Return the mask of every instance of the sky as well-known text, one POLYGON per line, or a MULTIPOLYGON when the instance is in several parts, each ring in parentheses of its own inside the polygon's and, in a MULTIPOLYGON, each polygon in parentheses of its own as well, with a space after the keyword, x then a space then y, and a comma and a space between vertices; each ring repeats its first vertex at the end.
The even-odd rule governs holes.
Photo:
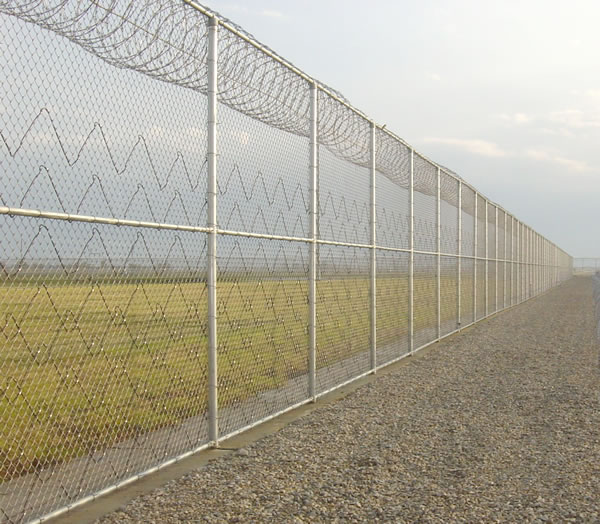
POLYGON ((562 2, 551 0, 506 1, 436 0, 404 1, 308 0, 212 0, 204 3, 238 24, 308 74, 342 93, 353 105, 406 140, 424 155, 456 172, 484 194, 575 257, 600 257, 600 165, 597 155, 600 138, 600 3, 594 0, 562 2))

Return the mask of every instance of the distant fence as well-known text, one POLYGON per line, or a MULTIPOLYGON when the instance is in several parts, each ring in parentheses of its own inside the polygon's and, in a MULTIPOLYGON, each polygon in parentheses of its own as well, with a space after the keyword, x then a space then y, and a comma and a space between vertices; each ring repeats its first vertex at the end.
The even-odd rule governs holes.
POLYGON ((175 461, 380 368, 492 314, 547 291, 572 275, 571 257, 453 173, 422 156, 401 139, 348 104, 341 95, 309 77, 231 23, 192 2, 173 0, 96 2, 0 0, 2 95, 0 102, 0 302, 2 395, 0 399, 0 513, 6 522, 28 521, 59 513, 175 461))
POLYGON ((573 270, 575 274, 592 274, 600 271, 600 257, 598 258, 573 258, 573 270))

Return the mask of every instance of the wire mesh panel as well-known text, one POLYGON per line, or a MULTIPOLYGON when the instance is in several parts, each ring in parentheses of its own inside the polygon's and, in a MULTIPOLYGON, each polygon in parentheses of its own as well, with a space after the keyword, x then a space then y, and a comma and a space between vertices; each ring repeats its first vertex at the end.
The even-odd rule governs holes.
POLYGON ((415 153, 414 158, 414 178, 415 182, 414 203, 414 249, 422 251, 437 252, 437 218, 436 203, 437 183, 437 168, 432 164, 415 153))
POLYGON ((487 289, 488 309, 488 313, 492 313, 496 311, 496 280, 498 272, 497 271, 498 263, 494 260, 490 260, 488 263, 488 276, 487 280, 488 284, 487 289))
POLYGON ((524 288, 524 283, 523 244, 523 226, 518 221, 516 224, 516 238, 515 242, 516 250, 516 283, 516 303, 521 302, 524 298, 523 290, 524 288))
POLYGON ((498 276, 497 287, 498 291, 497 302, 497 309, 499 310, 504 308, 508 304, 507 299, 507 287, 506 283, 507 271, 507 265, 504 261, 506 260, 506 241, 507 237, 505 225, 505 220, 506 216, 504 211, 498 208, 497 246, 498 244, 497 254, 497 258, 502 261, 498 263, 498 276))
POLYGON ((406 253, 386 251, 377 251, 377 258, 377 364, 380 365, 398 358, 409 351, 409 326, 408 273, 409 255, 406 253))
POLYGON ((377 204, 376 215, 376 237, 378 246, 408 249, 410 245, 409 234, 409 193, 408 189, 410 173, 410 151, 404 144, 392 138, 388 134, 378 130, 376 134, 376 165, 392 165, 394 170, 385 175, 377 170, 376 185, 377 204))
POLYGON ((496 246, 497 235, 496 226, 496 207, 492 204, 488 202, 487 205, 487 241, 488 245, 487 252, 488 263, 487 288, 487 292, 488 312, 491 313, 496 310, 496 286, 497 270, 496 257, 497 259, 496 246))
POLYGON ((458 299, 457 295, 458 291, 457 285, 458 275, 458 259, 454 257, 449 257, 443 256, 440 261, 440 322, 440 334, 443 335, 453 331, 459 327, 457 323, 458 307, 458 299))
POLYGON ((207 442, 205 418, 206 400, 206 357, 205 234, 179 230, 206 224, 206 103, 189 91, 154 81, 131 70, 115 68, 67 40, 17 18, 1 16, 4 49, 0 60, 3 74, 0 122, 0 193, 3 206, 86 217, 87 223, 4 216, 0 217, 3 274, 0 287, 4 342, 0 364, 4 381, 0 412, 2 422, 0 451, 3 487, 1 503, 4 520, 17 522, 39 516, 207 442), (150 227, 118 226, 109 224, 114 219, 146 222, 150 227), (160 229, 167 224, 176 230, 160 229))
POLYGON ((275 413, 306 398, 308 394, 307 361, 308 350, 306 328, 308 320, 307 295, 307 251, 304 243, 236 237, 220 237, 218 313, 219 341, 218 354, 220 429, 225 435, 275 413))
POLYGON ((441 199, 440 206, 440 247, 442 253, 454 254, 458 253, 458 185, 458 181, 447 174, 442 172, 440 176, 440 195, 441 199))
POLYGON ((476 321, 486 316, 486 260, 476 260, 477 269, 476 284, 476 294, 475 298, 476 302, 475 304, 476 308, 476 321))
POLYGON ((322 245, 320 253, 317 287, 317 385, 319 391, 324 391, 365 372, 369 369, 369 328, 369 250, 362 248, 322 245))
MULTIPOLYGON (((489 247, 486 229, 486 210, 487 206, 486 201, 479 193, 477 196, 477 250, 476 255, 482 258, 486 258, 486 246, 489 247)), ((484 275, 485 273, 485 264, 484 267, 484 275)))
POLYGON ((470 188, 464 185, 463 184, 461 191, 461 224, 462 228, 461 235, 461 253, 465 256, 472 256, 476 255, 475 250, 475 205, 476 193, 470 188))
POLYGON ((467 325, 475 321, 474 316, 474 308, 473 304, 474 292, 474 267, 475 261, 470 258, 463 258, 461 261, 461 310, 460 314, 461 322, 461 326, 467 325))
MULTIPOLYGON (((349 162, 337 156, 325 145, 320 145, 319 150, 319 168, 318 191, 319 207, 318 228, 319 238, 332 241, 362 244, 370 244, 369 224, 370 186, 369 169, 349 162)), ((330 131, 328 126, 339 123, 328 121, 321 113, 326 114, 332 105, 337 105, 336 110, 341 114, 340 118, 346 119, 355 130, 352 146, 359 150, 369 151, 370 131, 368 122, 323 93, 319 94, 319 137, 326 137, 330 131)))
POLYGON ((309 207, 307 159, 309 155, 309 142, 307 138, 282 132, 230 109, 222 106, 219 112, 220 132, 218 172, 218 222, 222 229, 234 231, 307 238, 309 234, 309 207))
POLYGON ((437 338, 437 284, 436 280, 437 266, 437 257, 434 255, 415 254, 414 260, 414 347, 418 348, 425 344, 434 340, 437 338))

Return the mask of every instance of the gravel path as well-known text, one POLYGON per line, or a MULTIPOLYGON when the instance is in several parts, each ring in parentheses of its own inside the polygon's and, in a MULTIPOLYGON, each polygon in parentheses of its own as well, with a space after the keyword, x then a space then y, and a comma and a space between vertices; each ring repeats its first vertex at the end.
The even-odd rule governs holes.
POLYGON ((426 522, 469 521, 600 522, 600 374, 590 278, 575 278, 551 292, 482 323, 434 346, 433 350, 352 393, 344 399, 316 411, 234 455, 213 462, 103 518, 100 522, 337 522, 360 521, 426 522))

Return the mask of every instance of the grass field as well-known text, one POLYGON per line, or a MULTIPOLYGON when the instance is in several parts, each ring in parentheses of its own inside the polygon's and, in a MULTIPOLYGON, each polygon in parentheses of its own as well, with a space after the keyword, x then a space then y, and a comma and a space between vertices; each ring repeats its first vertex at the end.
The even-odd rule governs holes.
MULTIPOLYGON (((106 280, 95 282, 5 282, 0 287, 2 394, 0 400, 0 478, 6 480, 98 450, 143 433, 181 422, 187 418, 204 413, 207 406, 207 368, 206 283, 167 279, 163 282, 147 281, 117 283, 106 280)), ((291 378, 307 372, 308 309, 306 280, 223 279, 218 285, 219 350, 219 404, 224 407, 266 390, 278 388, 291 378)), ((320 368, 369 349, 369 279, 353 277, 317 281, 318 364, 320 368)), ((385 273, 377 281, 377 344, 381 346, 405 341, 408 330, 408 288, 406 275, 385 273)), ((436 324, 435 278, 427 275, 415 276, 415 332, 436 324)), ((442 321, 455 318, 456 281, 451 274, 442 278, 442 321)))

